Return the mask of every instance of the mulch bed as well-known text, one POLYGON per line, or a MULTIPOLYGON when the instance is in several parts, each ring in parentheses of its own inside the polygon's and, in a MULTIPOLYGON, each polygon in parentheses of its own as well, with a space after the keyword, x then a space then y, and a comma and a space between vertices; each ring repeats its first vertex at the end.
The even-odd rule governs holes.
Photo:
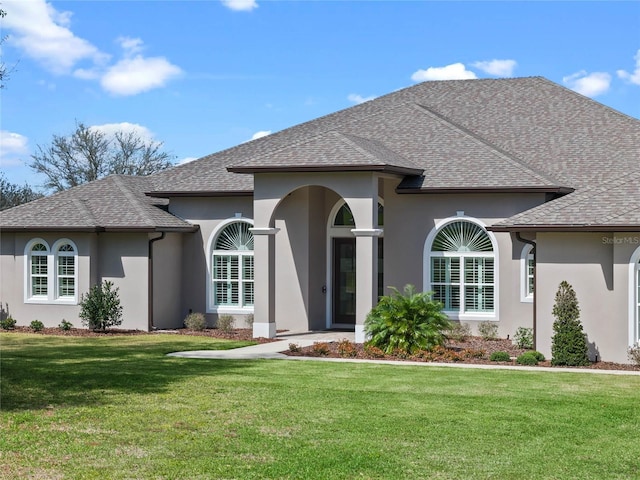
MULTIPOLYGON (((383 360, 475 364, 508 365, 518 366, 514 358, 527 351, 515 347, 511 341, 506 339, 489 340, 478 337, 469 337, 464 341, 449 341, 444 347, 431 352, 419 352, 414 355, 407 355, 401 352, 389 355, 375 349, 367 348, 363 345, 346 341, 338 342, 320 342, 308 347, 298 347, 293 340, 290 349, 283 352, 287 355, 332 358, 375 359, 383 360), (509 353, 512 358, 511 362, 491 362, 489 359, 491 352, 502 351, 509 353)), ((59 328, 46 328, 36 334, 84 337, 105 337, 139 335, 174 334, 179 335, 202 336, 240 341, 255 341, 259 343, 270 343, 280 339, 258 338, 252 338, 252 329, 236 329, 229 331, 210 328, 200 331, 185 329, 166 330, 151 332, 135 330, 111 329, 105 332, 96 332, 85 329, 72 328, 66 331, 59 328)), ((640 371, 640 366, 607 362, 595 362, 588 366, 574 368, 607 370, 640 371)), ((30 327, 16 327, 4 332, 34 333, 30 327)), ((548 359, 537 365, 543 367, 553 367, 548 359)))

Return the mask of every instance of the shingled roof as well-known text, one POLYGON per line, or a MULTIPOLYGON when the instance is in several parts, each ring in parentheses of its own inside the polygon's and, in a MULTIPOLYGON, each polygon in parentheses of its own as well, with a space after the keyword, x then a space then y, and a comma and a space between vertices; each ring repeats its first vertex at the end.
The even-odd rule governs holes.
POLYGON ((143 192, 153 188, 151 178, 120 175, 112 175, 102 179, 82 185, 0 212, 0 228, 4 231, 125 231, 195 231, 197 227, 170 214, 166 210, 167 201, 148 197, 143 192))

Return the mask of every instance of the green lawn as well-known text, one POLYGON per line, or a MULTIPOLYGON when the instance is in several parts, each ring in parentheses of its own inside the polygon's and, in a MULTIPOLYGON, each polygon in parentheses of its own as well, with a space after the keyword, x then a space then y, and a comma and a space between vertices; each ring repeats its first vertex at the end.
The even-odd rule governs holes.
POLYGON ((196 360, 166 357, 168 351, 238 346, 209 338, 166 335, 100 338, 49 337, 36 335, 0 334, 1 359, 0 470, 1 479, 266 479, 422 479, 621 479, 640 478, 640 377, 625 376, 447 368, 271 360, 239 361, 196 360))

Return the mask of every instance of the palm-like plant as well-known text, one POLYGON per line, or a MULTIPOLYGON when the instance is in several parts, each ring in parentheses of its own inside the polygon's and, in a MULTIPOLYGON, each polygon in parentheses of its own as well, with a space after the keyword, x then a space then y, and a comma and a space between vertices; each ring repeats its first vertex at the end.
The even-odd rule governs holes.
POLYGON ((400 350, 410 354, 420 350, 427 350, 444 343, 446 339, 445 331, 451 328, 451 323, 446 315, 442 312, 443 304, 433 300, 432 293, 428 292, 416 292, 414 285, 405 285, 404 294, 392 287, 393 294, 381 298, 378 304, 368 315, 365 322, 365 332, 370 339, 370 344, 381 349, 386 353, 391 353, 395 350, 400 350))

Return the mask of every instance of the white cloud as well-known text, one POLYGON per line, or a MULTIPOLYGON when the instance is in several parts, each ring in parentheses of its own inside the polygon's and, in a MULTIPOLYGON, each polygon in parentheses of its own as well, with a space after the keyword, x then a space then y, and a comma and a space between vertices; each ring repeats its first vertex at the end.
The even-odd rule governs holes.
POLYGON ((594 97, 607 92, 611 82, 611 75, 605 72, 595 72, 588 74, 583 70, 563 78, 563 83, 571 89, 579 93, 588 97, 594 97))
POLYGON ((3 2, 2 6, 9 14, 3 19, 4 27, 11 32, 8 42, 23 50, 27 56, 31 57, 54 74, 66 74, 79 62, 86 60, 102 65, 109 57, 85 39, 76 36, 69 28, 71 21, 72 12, 59 12, 43 0, 19 1, 10 0, 3 2))
POLYGON ((126 122, 119 123, 112 123, 90 126, 89 129, 95 131, 103 132, 108 137, 113 137, 116 132, 120 132, 127 133, 131 132, 141 139, 146 142, 155 142, 154 135, 147 127, 137 124, 126 122))
POLYGON ((185 157, 177 162, 178 165, 189 163, 198 159, 198 157, 185 157))
POLYGON ((115 95, 125 96, 134 95, 157 88, 162 87, 170 80, 180 75, 182 71, 180 68, 172 64, 163 57, 153 57, 145 58, 140 55, 136 55, 135 57, 122 59, 114 65, 108 68, 106 72, 102 77, 100 81, 102 87, 108 92, 115 95))
POLYGON ((143 50, 143 42, 140 38, 122 37, 118 37, 116 41, 120 44, 121 48, 124 50, 126 55, 128 56, 139 53, 143 50))
POLYGON ((349 94, 347 98, 349 101, 354 103, 359 104, 372 100, 376 98, 377 97, 373 96, 364 97, 358 94, 349 94))
POLYGON ((453 64, 442 67, 430 67, 425 70, 419 70, 412 74, 411 79, 416 82, 435 80, 476 79, 476 74, 471 71, 467 70, 463 64, 458 62, 453 64))
POLYGON ((479 61, 472 64, 471 65, 490 75, 500 77, 511 77, 515 68, 518 63, 514 60, 502 60, 494 59, 489 61, 479 61))
POLYGON ((232 10, 237 11, 250 11, 258 7, 258 3, 254 0, 221 0, 222 4, 226 7, 232 10))
POLYGON ((4 130, 0 130, 0 163, 4 167, 15 165, 22 165, 25 163, 19 158, 29 154, 28 142, 28 138, 20 134, 4 130))
POLYGON ((631 73, 626 72, 628 71, 622 70, 617 70, 618 77, 633 84, 640 85, 640 51, 639 49, 634 57, 635 61, 635 70, 631 73))
POLYGON ((254 133, 251 139, 252 140, 256 140, 256 139, 264 137, 271 134, 273 132, 269 131, 259 131, 255 133, 254 133))

